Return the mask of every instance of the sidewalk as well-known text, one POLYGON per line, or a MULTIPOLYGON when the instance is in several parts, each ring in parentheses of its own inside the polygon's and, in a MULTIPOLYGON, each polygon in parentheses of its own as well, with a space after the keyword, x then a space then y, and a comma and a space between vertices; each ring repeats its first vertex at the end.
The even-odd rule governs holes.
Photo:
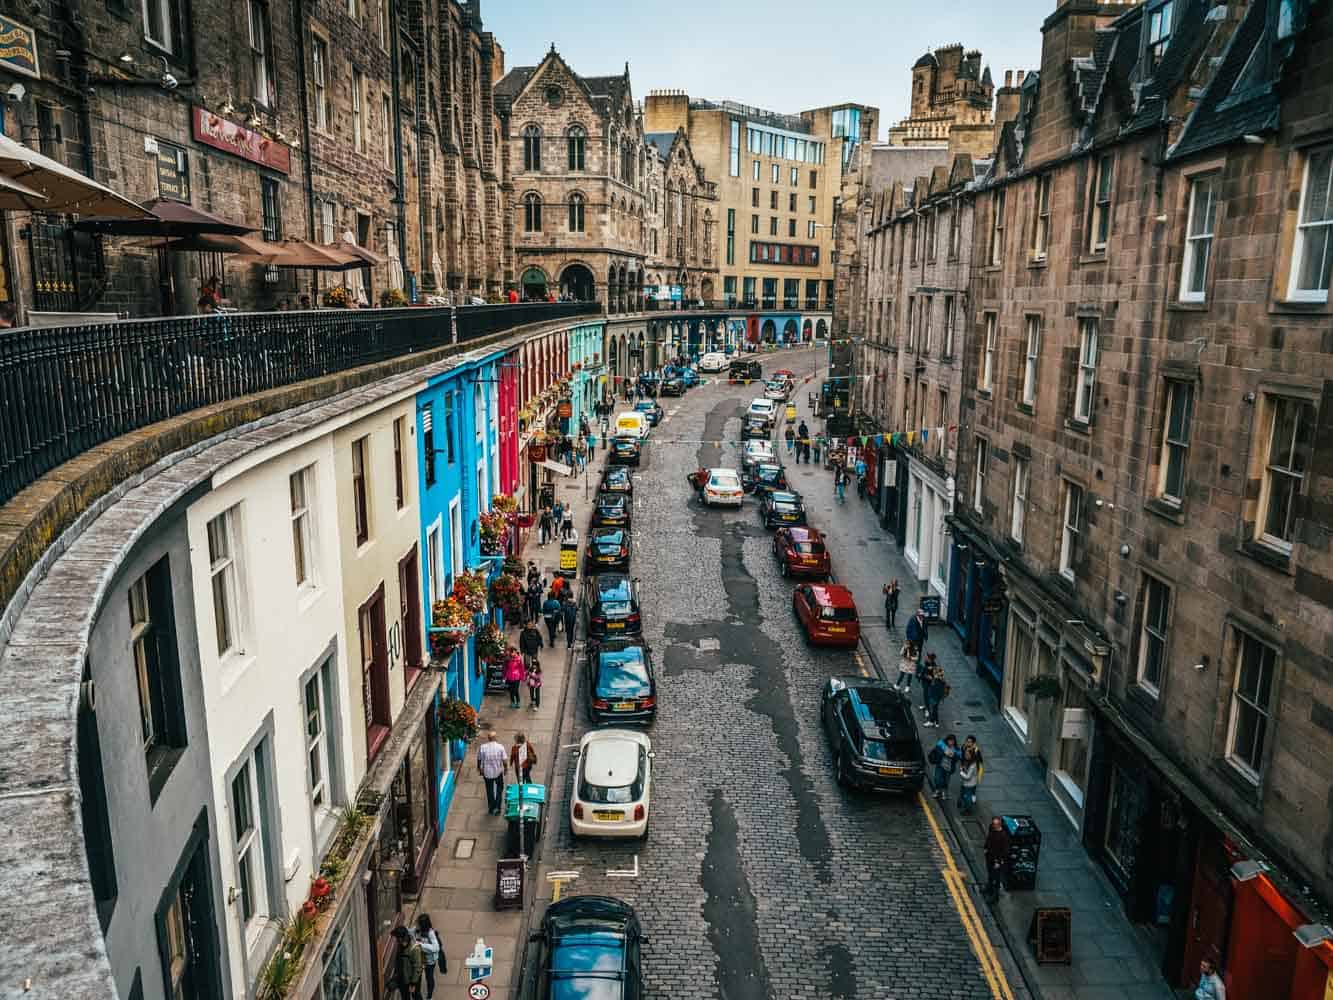
MULTIPOLYGON (((991 909, 1032 993, 1048 1000, 1153 1000, 1173 997, 1145 941, 1125 917, 1123 906, 1104 874, 1079 842, 1079 833, 1046 790, 1041 762, 1028 755, 1001 716, 995 692, 978 676, 974 658, 964 655, 957 635, 947 623, 932 624, 926 650, 937 653, 953 691, 941 708, 941 728, 922 730, 923 743, 953 732, 961 743, 968 734, 975 735, 983 750, 985 767, 974 814, 962 818, 957 813, 957 776, 944 803, 930 803, 932 809, 941 809, 972 870, 974 889, 985 883, 984 838, 991 815, 1031 815, 1043 834, 1036 891, 1004 893, 991 909), (1072 965, 1038 965, 1028 942, 1028 925, 1037 907, 1068 907, 1071 911, 1072 965)), ((830 517, 816 515, 816 523, 829 525, 837 581, 853 590, 861 611, 863 644, 880 676, 896 677, 898 651, 922 586, 869 505, 849 489, 845 507, 833 501, 832 474, 816 466, 787 466, 794 487, 806 495, 808 507, 834 511, 830 517), (902 586, 896 632, 886 629, 880 587, 895 576, 902 586), (858 547, 867 549, 867 558, 849 558, 858 547)), ((975 902, 979 909, 987 905, 978 890, 975 902)), ((920 690, 913 684, 914 710, 920 690)))
MULTIPOLYGON (((436 974, 436 997, 446 1000, 466 996, 467 972, 463 962, 480 936, 494 951, 494 973, 488 980, 491 1000, 514 1000, 513 981, 532 902, 547 886, 537 884, 537 864, 529 863, 524 908, 497 912, 494 905, 496 863, 504 852, 507 823, 502 817, 488 815, 484 784, 476 768, 476 749, 481 739, 472 742, 459 768, 456 790, 424 888, 406 918, 410 925, 421 912, 428 913, 441 938, 450 971, 445 975, 436 974)), ((508 749, 516 732, 524 732, 536 749, 539 761, 533 780, 547 785, 559 749, 555 744, 570 660, 564 633, 557 634, 555 648, 544 647, 540 654, 543 675, 542 702, 536 712, 527 707, 527 687, 522 688, 523 707, 514 710, 503 692, 486 695, 479 713, 478 734, 494 729, 500 742, 508 749)), ((558 566, 559 546, 554 542, 541 547, 535 529, 520 555, 524 561, 534 560, 549 582, 558 566)), ((592 501, 585 501, 582 475, 557 484, 557 499, 574 503, 576 524, 586 525, 592 501)), ((590 497, 604 463, 604 450, 598 447, 597 458, 588 468, 590 497)), ((509 641, 517 643, 517 628, 506 629, 509 641)), ((563 821, 547 813, 546 824, 563 821)))

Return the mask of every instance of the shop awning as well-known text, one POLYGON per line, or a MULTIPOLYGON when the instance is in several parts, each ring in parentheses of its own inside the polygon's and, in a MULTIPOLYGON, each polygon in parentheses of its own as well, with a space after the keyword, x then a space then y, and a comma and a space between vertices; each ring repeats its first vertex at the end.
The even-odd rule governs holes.
POLYGON ((154 199, 143 204, 143 216, 136 218, 126 218, 105 214, 82 218, 74 226, 75 230, 119 236, 191 237, 206 234, 244 235, 255 231, 255 227, 234 223, 187 204, 166 199, 154 199))
POLYGON ((113 215, 124 218, 141 218, 148 214, 138 204, 90 178, 5 136, 0 132, 0 176, 8 182, 0 193, 0 209, 42 211, 113 215))
POLYGON ((544 460, 536 464, 563 476, 571 476, 573 473, 573 467, 564 464, 548 460, 544 460))

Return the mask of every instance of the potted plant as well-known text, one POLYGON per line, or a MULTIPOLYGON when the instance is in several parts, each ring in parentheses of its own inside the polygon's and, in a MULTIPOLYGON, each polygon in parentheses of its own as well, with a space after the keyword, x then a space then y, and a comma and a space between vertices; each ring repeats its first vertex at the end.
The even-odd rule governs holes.
POLYGON ((477 713, 468 702, 450 697, 443 702, 438 716, 440 733, 447 740, 465 742, 475 738, 477 730, 477 713))
POLYGON ((507 515, 515 513, 519 507, 517 501, 512 495, 506 494, 495 494, 492 499, 492 509, 507 515))
POLYGON ((502 612, 507 620, 518 620, 521 615, 524 597, 524 589, 522 577, 522 565, 520 560, 517 574, 503 573, 492 582, 490 589, 490 599, 502 612))
POLYGON ((460 601, 467 610, 473 614, 480 614, 486 611, 486 596, 487 592, 485 575, 479 571, 472 571, 460 574, 456 581, 453 594, 454 598, 460 601))
POLYGON ((324 292, 323 299, 324 305, 336 308, 347 308, 351 302, 351 294, 348 288, 340 285, 332 287, 324 292))
POLYGON ((479 522, 481 547, 484 554, 491 555, 497 555, 502 551, 505 538, 509 529, 509 522, 506 515, 498 511, 490 511, 480 515, 479 522))
POLYGON ((390 308, 396 308, 408 305, 408 300, 402 289, 396 288, 386 289, 381 295, 380 301, 381 307, 390 308))
MULTIPOLYGON (((525 569, 523 561, 519 556, 513 555, 506 557, 502 565, 502 574, 522 578, 525 573, 525 569)), ((492 599, 494 603, 494 585, 492 585, 492 599)))
POLYGON ((433 603, 430 636, 430 643, 433 656, 439 659, 446 659, 457 649, 464 645, 474 630, 473 614, 455 595, 433 603))
POLYGON ((506 642, 504 633, 499 627, 492 623, 487 623, 477 632, 475 648, 477 657, 488 663, 498 663, 504 658, 506 650, 506 642))

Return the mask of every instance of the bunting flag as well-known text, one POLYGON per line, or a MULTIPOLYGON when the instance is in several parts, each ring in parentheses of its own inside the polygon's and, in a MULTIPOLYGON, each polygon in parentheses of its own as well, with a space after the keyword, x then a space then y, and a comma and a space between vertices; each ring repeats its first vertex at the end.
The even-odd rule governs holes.
POLYGON ((929 435, 930 432, 928 428, 923 428, 920 433, 921 439, 923 446, 927 444, 929 435))
POLYGON ((914 444, 916 435, 915 432, 909 431, 907 434, 907 444, 909 448, 914 444))

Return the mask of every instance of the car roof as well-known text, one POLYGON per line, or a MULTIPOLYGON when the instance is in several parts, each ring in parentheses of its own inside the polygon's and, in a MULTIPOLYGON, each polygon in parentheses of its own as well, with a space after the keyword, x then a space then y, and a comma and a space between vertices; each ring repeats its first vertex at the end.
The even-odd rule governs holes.
POLYGON ((846 587, 836 584, 820 584, 810 584, 810 589, 819 604, 834 607, 855 608, 855 604, 850 591, 846 587))
POLYGON ((709 470, 709 479, 724 477, 739 479, 739 475, 735 470, 727 468, 717 468, 709 470))
POLYGON ((757 405, 766 408, 771 407, 775 401, 760 397, 752 400, 750 404, 752 408, 757 405))
POLYGON ((613 503, 621 505, 628 503, 628 499, 622 492, 602 491, 597 494, 597 503, 613 503))
POLYGON ((620 572, 603 572, 589 578, 588 582, 597 591, 615 589, 627 583, 632 587, 633 579, 629 574, 620 572))
POLYGON ((592 529, 590 535, 590 539, 603 539, 612 536, 628 535, 628 531, 622 527, 610 526, 603 526, 592 529))
POLYGON ((823 541, 823 537, 819 531, 813 527, 803 526, 793 526, 782 529, 791 537, 793 541, 823 541))
POLYGON ((637 917, 633 909, 628 903, 613 897, 589 894, 585 895, 567 896, 547 906, 542 923, 561 923, 573 920, 595 920, 623 928, 637 917))
POLYGON ((798 493, 787 491, 772 491, 767 495, 771 502, 780 502, 797 503, 801 502, 801 497, 798 493))
POLYGON ((581 755, 585 780, 590 784, 602 787, 624 787, 633 783, 638 774, 638 755, 642 745, 623 734, 610 738, 584 743, 581 755))

